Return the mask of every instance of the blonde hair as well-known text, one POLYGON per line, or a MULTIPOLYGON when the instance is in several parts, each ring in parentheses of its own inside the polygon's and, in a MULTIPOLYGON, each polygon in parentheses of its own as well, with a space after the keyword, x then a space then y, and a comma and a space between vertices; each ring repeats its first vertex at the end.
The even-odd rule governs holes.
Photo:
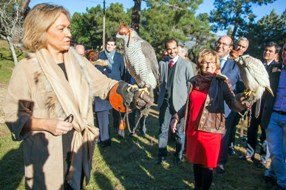
POLYGON ((46 34, 49 28, 56 20, 60 15, 62 13, 67 16, 67 17, 70 22, 70 14, 64 7, 55 5, 47 4, 39 4, 35 6, 34 6, 28 14, 24 21, 23 29, 24 31, 22 41, 23 46, 24 50, 31 52, 34 52, 42 48, 45 48, 47 43, 46 40, 46 34))
POLYGON ((208 49, 206 49, 202 50, 199 54, 197 64, 197 66, 198 74, 202 74, 202 66, 206 61, 213 60, 216 64, 217 69, 215 70, 219 71, 220 67, 220 59, 218 53, 216 51, 208 49))

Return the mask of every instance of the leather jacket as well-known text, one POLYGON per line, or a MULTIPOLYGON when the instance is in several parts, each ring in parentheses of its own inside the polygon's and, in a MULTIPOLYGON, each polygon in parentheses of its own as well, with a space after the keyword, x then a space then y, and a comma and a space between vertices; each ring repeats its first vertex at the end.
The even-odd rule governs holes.
MULTIPOLYGON (((238 112, 243 110, 246 108, 239 100, 242 94, 238 94, 235 96, 232 90, 231 84, 230 83, 226 76, 222 75, 217 75, 213 77, 211 82, 205 102, 202 109, 199 121, 199 125, 197 130, 202 131, 213 133, 217 133, 224 134, 225 132, 225 127, 224 104, 224 100, 227 104, 233 111, 238 112)), ((178 113, 178 117, 181 118, 185 116, 186 120, 185 125, 186 125, 188 118, 187 119, 189 107, 189 97, 183 110, 182 108, 178 113)), ((191 79, 191 86, 189 94, 191 93, 194 82, 196 80, 196 76, 191 79)))

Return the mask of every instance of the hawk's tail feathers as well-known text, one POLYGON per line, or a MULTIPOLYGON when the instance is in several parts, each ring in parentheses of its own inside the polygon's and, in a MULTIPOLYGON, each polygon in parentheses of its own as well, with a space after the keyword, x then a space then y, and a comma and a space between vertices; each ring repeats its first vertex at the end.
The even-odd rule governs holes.
POLYGON ((261 98, 256 101, 255 114, 255 118, 258 118, 260 114, 261 102, 261 98))
POLYGON ((266 89, 274 98, 274 94, 271 88, 270 87, 266 87, 266 89))

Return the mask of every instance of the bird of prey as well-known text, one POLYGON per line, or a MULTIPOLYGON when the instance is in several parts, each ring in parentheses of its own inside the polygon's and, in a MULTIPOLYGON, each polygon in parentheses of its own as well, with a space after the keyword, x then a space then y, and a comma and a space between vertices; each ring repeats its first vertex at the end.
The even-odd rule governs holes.
POLYGON ((273 92, 270 86, 269 76, 265 67, 261 61, 249 55, 245 55, 239 56, 238 52, 234 50, 232 50, 230 58, 232 58, 238 66, 240 71, 240 75, 244 84, 246 88, 245 95, 248 96, 252 95, 254 97, 254 101, 256 101, 256 108, 255 115, 256 119, 259 115, 260 111, 261 98, 265 90, 265 89, 274 96, 273 92))
POLYGON ((130 28, 125 24, 121 24, 118 31, 116 38, 123 39, 124 43, 124 51, 125 63, 128 70, 130 74, 135 80, 138 86, 141 88, 149 89, 148 90, 149 93, 153 91, 159 83, 159 68, 158 63, 155 52, 152 46, 146 41, 141 38, 134 29, 130 28))

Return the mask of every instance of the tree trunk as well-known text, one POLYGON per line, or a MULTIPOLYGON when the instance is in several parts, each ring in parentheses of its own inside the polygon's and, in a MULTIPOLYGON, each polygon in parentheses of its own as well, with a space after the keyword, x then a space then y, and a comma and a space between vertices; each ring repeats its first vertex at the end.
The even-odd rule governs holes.
POLYGON ((141 1, 143 0, 134 0, 134 5, 133 10, 131 16, 131 26, 139 35, 139 25, 140 21, 141 7, 141 1))
POLYGON ((14 64, 15 65, 17 65, 18 61, 16 53, 14 46, 14 44, 12 42, 10 37, 5 38, 7 39, 11 53, 13 58, 14 64))
POLYGON ((233 29, 231 37, 232 37, 233 40, 237 32, 238 28, 238 23, 236 23, 233 29))
POLYGON ((21 12, 21 14, 23 17, 29 5, 30 1, 31 0, 25 0, 22 5, 21 12))

